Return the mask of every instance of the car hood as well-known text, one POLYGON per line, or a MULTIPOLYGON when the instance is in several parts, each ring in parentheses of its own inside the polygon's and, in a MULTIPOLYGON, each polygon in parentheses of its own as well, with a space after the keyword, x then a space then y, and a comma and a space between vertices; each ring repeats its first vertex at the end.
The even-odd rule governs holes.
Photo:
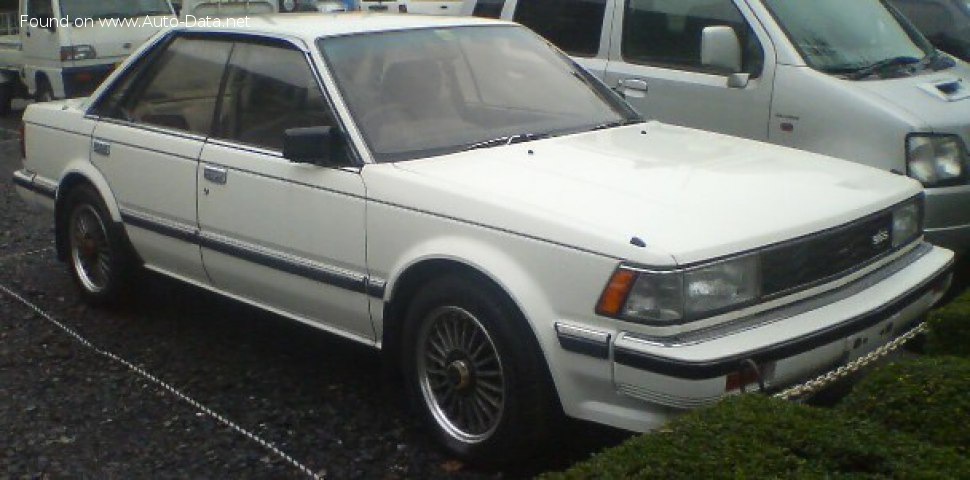
POLYGON ((912 180, 861 165, 773 145, 653 122, 631 126, 394 164, 377 165, 364 169, 369 198, 605 255, 653 265, 688 264, 768 245, 853 221, 920 193, 920 186, 912 180), (633 237, 643 240, 647 247, 632 246, 633 237))
POLYGON ((883 102, 897 107, 905 111, 911 116, 921 121, 924 125, 913 125, 914 130, 934 132, 960 134, 970 145, 970 66, 957 59, 957 65, 952 68, 937 72, 928 73, 906 78, 862 81, 854 82, 859 88, 875 96, 883 102))

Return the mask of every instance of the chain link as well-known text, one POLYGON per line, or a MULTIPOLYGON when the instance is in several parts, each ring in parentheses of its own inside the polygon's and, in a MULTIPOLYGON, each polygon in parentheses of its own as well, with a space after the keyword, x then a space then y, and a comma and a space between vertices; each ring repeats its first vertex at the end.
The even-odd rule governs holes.
MULTIPOLYGON (((322 480, 325 475, 317 473, 282 450, 274 444, 241 426, 179 390, 175 387, 138 366, 114 353, 99 348, 82 335, 4 285, 0 283, 0 291, 27 307, 74 339, 83 346, 97 354, 125 367, 130 371, 171 394, 203 414, 254 442, 313 480, 322 480)), ((39 250, 0 258, 0 263, 15 258, 19 258, 33 254, 40 253, 52 247, 39 250)))
POLYGON ((817 393, 834 383, 867 367, 876 361, 890 354, 918 335, 926 331, 927 323, 922 323, 904 334, 874 350, 866 355, 817 377, 773 395, 773 397, 783 400, 794 400, 817 393))

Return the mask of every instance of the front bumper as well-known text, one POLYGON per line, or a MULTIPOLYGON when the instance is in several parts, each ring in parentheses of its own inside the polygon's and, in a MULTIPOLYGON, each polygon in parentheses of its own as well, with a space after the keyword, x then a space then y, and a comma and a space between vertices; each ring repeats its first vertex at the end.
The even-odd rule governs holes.
POLYGON ((952 250, 961 256, 970 253, 970 185, 952 187, 926 189, 926 237, 928 241, 936 245, 952 250))
MULTIPOLYGON (((872 351, 913 327, 943 295, 952 280, 953 253, 944 249, 923 244, 906 257, 911 263, 889 275, 849 296, 815 308, 816 298, 802 311, 798 311, 798 304, 782 308, 775 320, 732 334, 684 344, 666 344, 622 331, 612 345, 615 389, 622 394, 668 407, 689 408, 710 404, 733 391, 727 387, 728 376, 744 370, 754 362, 767 389, 777 389, 806 380, 821 372, 853 360, 872 351)), ((839 294, 831 292, 820 297, 839 294)))

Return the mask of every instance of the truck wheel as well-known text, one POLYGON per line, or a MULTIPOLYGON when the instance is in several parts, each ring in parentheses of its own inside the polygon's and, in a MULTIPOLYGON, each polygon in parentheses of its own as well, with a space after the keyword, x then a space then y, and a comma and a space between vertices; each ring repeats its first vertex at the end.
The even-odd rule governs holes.
POLYGON ((44 78, 38 80, 37 89, 35 96, 35 100, 38 102, 49 102, 55 100, 53 93, 52 88, 48 80, 44 78))
POLYGON ((431 282, 416 295, 407 311, 402 350, 402 361, 406 390, 413 406, 419 410, 424 422, 436 438, 447 450, 463 459, 477 464, 500 465, 520 460, 544 444, 554 418, 560 414, 541 350, 523 316, 507 297, 489 285, 459 276, 447 276, 431 282))
POLYGON ((0 116, 6 116, 10 114, 14 90, 14 86, 9 83, 6 83, 0 86, 0 116))
POLYGON ((58 223, 63 226, 68 248, 68 267, 84 301, 92 305, 104 305, 117 302, 131 284, 132 277, 133 256, 126 237, 121 227, 113 222, 98 192, 88 185, 81 185, 71 190, 65 203, 63 222, 58 223))

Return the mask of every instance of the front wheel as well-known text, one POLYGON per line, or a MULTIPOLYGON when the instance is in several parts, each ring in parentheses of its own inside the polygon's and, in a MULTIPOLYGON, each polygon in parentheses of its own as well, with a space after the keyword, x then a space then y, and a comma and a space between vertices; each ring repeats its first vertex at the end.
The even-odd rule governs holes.
POLYGON ((132 260, 127 241, 120 227, 112 221, 102 200, 95 189, 85 185, 76 188, 69 192, 63 219, 63 226, 68 248, 68 268, 80 290, 82 298, 89 304, 100 305, 113 303, 119 300, 130 285, 132 260))
POLYGON ((499 465, 522 459, 544 443, 553 420, 560 412, 539 345, 525 320, 511 301, 484 283, 459 277, 447 277, 430 283, 418 293, 408 310, 403 352, 405 380, 411 402, 421 413, 426 425, 450 452, 466 460, 480 464, 499 465))

